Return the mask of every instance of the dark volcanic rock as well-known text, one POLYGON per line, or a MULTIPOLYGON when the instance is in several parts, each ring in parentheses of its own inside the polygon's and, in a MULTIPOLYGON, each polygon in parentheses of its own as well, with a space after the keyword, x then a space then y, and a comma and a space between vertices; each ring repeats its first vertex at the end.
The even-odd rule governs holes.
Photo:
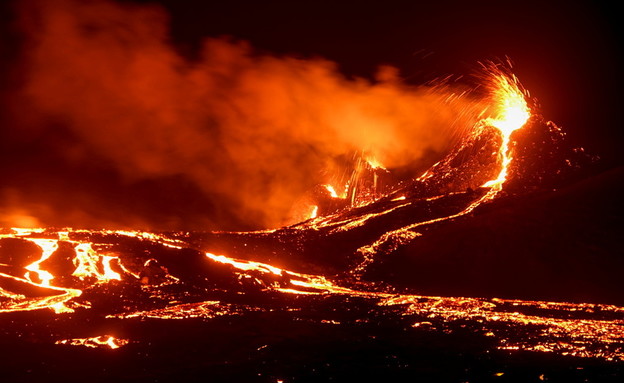
POLYGON ((475 214, 426 230, 425 235, 379 259, 366 274, 367 279, 384 281, 416 289, 425 294, 488 296, 580 301, 591 301, 624 304, 621 281, 624 270, 624 248, 620 245, 624 234, 624 210, 621 199, 624 194, 624 168, 618 168, 581 181, 560 190, 543 192, 496 201, 475 214))

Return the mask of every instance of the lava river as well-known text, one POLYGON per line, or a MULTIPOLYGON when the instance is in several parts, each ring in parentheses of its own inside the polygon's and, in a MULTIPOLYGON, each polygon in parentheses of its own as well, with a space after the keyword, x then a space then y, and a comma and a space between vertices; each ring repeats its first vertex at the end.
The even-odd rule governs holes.
MULTIPOLYGON (((279 229, 254 232, 181 232, 153 233, 141 231, 13 228, 0 230, 0 320, 5 347, 5 362, 43 378, 70 371, 98 371, 102 377, 148 378, 166 372, 185 381, 199 372, 200 365, 217 380, 229 377, 267 381, 291 381, 332 377, 343 378, 344 366, 355 366, 358 358, 376 369, 393 371, 390 377, 437 376, 441 379, 521 377, 531 374, 527 381, 569 376, 576 380, 589 374, 610 376, 624 358, 624 308, 614 304, 553 301, 514 296, 495 297, 497 290, 477 297, 424 295, 417 282, 393 283, 396 274, 409 275, 409 270, 387 271, 396 254, 443 229, 475 220, 500 206, 507 209, 519 200, 562 183, 584 155, 578 149, 564 150, 562 130, 535 113, 515 77, 498 71, 491 75, 491 98, 493 106, 444 159, 420 176, 362 200, 362 195, 331 192, 331 198, 344 200, 344 207, 322 215, 313 207, 310 219, 279 229), (457 367, 446 370, 431 361, 435 357, 457 367), (124 361, 111 359, 110 353, 127 352, 124 361), (72 350, 96 352, 92 358, 72 350)), ((370 162, 369 173, 377 176, 384 166, 370 162)))

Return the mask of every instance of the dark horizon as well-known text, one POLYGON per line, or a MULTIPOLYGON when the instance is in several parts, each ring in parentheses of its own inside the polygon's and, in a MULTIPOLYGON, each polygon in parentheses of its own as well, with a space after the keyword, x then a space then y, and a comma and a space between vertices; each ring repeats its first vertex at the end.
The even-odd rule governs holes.
POLYGON ((160 0, 16 0, 2 3, 0 43, 0 310, 3 379, 19 381, 214 382, 432 381, 441 382, 621 382, 624 375, 623 211, 624 179, 620 101, 622 49, 617 7, 585 2, 542 4, 537 2, 464 4, 459 1, 422 5, 409 0, 337 5, 322 1, 217 2, 160 0), (509 60, 520 83, 501 65, 479 69, 479 62, 509 60), (541 103, 541 110, 522 91, 522 85, 541 103), (450 76, 448 83, 428 82, 450 76))

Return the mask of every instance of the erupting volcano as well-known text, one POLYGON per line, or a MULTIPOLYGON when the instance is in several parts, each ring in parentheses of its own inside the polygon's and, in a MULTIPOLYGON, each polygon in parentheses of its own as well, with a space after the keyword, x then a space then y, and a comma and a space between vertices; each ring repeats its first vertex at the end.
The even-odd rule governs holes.
MULTIPOLYGON (((289 351, 283 347, 315 347, 308 331, 359 343, 363 358, 371 357, 371 343, 390 342, 388 366, 409 359, 410 348, 432 347, 441 359, 456 359, 452 352, 475 354, 475 364, 496 368, 496 359, 513 360, 517 353, 551 354, 553 358, 584 358, 615 362, 624 359, 624 306, 592 303, 559 303, 543 300, 527 300, 522 291, 533 291, 529 285, 541 283, 532 275, 508 282, 525 284, 514 289, 504 282, 480 290, 481 284, 460 279, 440 289, 441 296, 422 295, 421 291, 436 291, 430 278, 420 278, 422 273, 455 275, 454 271, 436 269, 430 263, 428 237, 453 230, 453 226, 480 227, 483 219, 529 199, 549 198, 547 190, 574 182, 576 173, 589 159, 582 151, 566 146, 562 131, 554 124, 543 120, 513 74, 488 64, 486 104, 477 123, 469 129, 447 156, 421 175, 395 182, 380 180, 391 172, 371 156, 356 155, 351 175, 342 178, 343 185, 320 185, 327 200, 335 202, 321 213, 315 204, 309 219, 284 228, 254 232, 173 232, 151 233, 134 231, 55 229, 4 229, 0 235, 0 309, 4 326, 4 343, 12 347, 36 347, 41 354, 74 355, 73 347, 126 350, 126 357, 138 364, 139 355, 155 352, 163 359, 165 347, 203 349, 188 338, 198 338, 221 345, 216 363, 244 365, 237 349, 226 344, 242 341, 241 347, 257 355, 249 368, 270 380, 299 374, 295 363, 307 363, 308 353, 299 349, 289 351), (262 367, 254 365, 266 356, 279 359, 262 367), (443 351, 435 346, 423 346, 423 342, 441 342, 450 349, 443 351), (460 291, 477 292, 474 297, 455 297, 460 291), (401 262, 414 270, 401 270, 401 262)), ((475 263, 492 261, 475 258, 470 249, 488 245, 477 241, 463 250, 475 263)), ((551 296, 575 300, 574 292, 568 295, 551 296)), ((506 372, 496 370, 490 376, 501 376, 506 372)), ((221 367, 223 375, 232 373, 227 367, 221 367)), ((548 292, 531 296, 549 298, 548 292)))
MULTIPOLYGON (((15 40, 0 52, 10 59, 11 84, 1 88, 0 155, 0 333, 2 378, 11 381, 256 381, 260 382, 379 381, 479 382, 484 381, 619 381, 624 374, 624 301, 621 284, 624 256, 621 250, 623 171, 581 147, 528 91, 534 84, 507 62, 484 61, 471 76, 435 75, 434 81, 416 70, 404 78, 393 65, 379 65, 373 78, 353 76, 342 65, 317 56, 314 40, 323 36, 318 28, 307 42, 311 55, 269 53, 273 36, 260 16, 256 22, 269 37, 257 50, 246 43, 222 31, 218 13, 199 40, 179 37, 194 31, 193 16, 172 16, 172 36, 164 0, 157 5, 138 5, 141 1, 16 0, 10 30, 15 40)), ((494 39, 503 21, 476 12, 485 37, 494 39)), ((445 9, 427 36, 455 31, 445 9)), ((391 22, 376 23, 377 9, 360 32, 394 24, 395 11, 391 22)), ((296 32, 290 11, 282 11, 284 25, 296 32)), ((325 40, 326 47, 345 46, 338 35, 325 40)), ((255 21, 237 14, 243 21, 242 38, 255 21)), ((340 21, 338 32, 359 24, 340 21)), ((369 33, 354 40, 374 42, 376 37, 369 33)), ((595 112, 590 123, 599 126, 601 116, 595 112)), ((226 15, 229 5, 214 6, 226 15)), ((417 57, 425 65, 429 52, 417 57)), ((299 35, 296 46, 307 44, 299 35)))

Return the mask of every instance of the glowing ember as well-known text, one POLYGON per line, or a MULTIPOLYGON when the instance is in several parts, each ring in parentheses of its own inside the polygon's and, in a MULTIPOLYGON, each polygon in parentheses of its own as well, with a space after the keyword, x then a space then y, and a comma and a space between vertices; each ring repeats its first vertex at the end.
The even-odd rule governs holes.
POLYGON ((371 156, 367 156, 366 161, 371 168, 374 169, 386 169, 375 157, 371 156))
POLYGON ((515 76, 495 72, 492 76, 492 97, 496 105, 497 115, 493 118, 487 118, 486 123, 497 128, 500 132, 502 139, 499 151, 501 159, 501 170, 497 178, 487 182, 482 186, 500 189, 507 176, 508 167, 512 159, 509 150, 510 137, 513 132, 523 127, 531 116, 531 113, 523 93, 515 76))
POLYGON ((227 257, 223 255, 217 255, 210 253, 206 253, 207 257, 217 262, 231 265, 240 270, 245 271, 249 271, 253 270, 262 272, 263 273, 271 273, 277 275, 282 275, 282 269, 266 264, 250 261, 241 260, 237 260, 227 257))
POLYGON ((107 335, 100 336, 87 338, 78 338, 62 340, 57 341, 56 344, 62 344, 76 346, 82 346, 92 348, 104 348, 117 349, 129 343, 128 339, 123 339, 117 338, 113 336, 107 335))
MULTIPOLYGON (((610 360, 624 360, 624 308, 615 306, 535 301, 427 296, 395 293, 363 278, 364 274, 380 257, 394 252, 406 243, 419 240, 427 232, 419 229, 467 215, 498 195, 508 177, 509 166, 514 159, 510 147, 512 133, 523 127, 532 115, 516 77, 495 70, 490 74, 491 104, 471 132, 472 138, 489 130, 496 137, 489 142, 497 161, 478 178, 476 189, 435 189, 421 195, 406 187, 389 194, 380 181, 390 172, 372 156, 357 154, 347 182, 330 178, 334 185, 346 184, 340 193, 329 183, 314 190, 342 210, 332 210, 324 205, 304 205, 310 209, 308 221, 282 229, 250 233, 224 233, 214 241, 193 238, 189 233, 160 234, 134 231, 16 229, 0 234, 0 241, 6 240, 29 257, 25 264, 11 256, 2 259, 0 277, 0 313, 49 309, 58 314, 70 312, 83 315, 97 309, 97 320, 128 321, 190 319, 217 321, 222 317, 298 312, 296 319, 340 326, 367 321, 370 314, 383 318, 398 315, 410 321, 413 331, 440 331, 447 333, 469 326, 485 337, 495 337, 497 350, 527 350, 610 360), (287 263, 289 255, 297 256, 308 243, 334 237, 347 238, 339 245, 351 246, 349 266, 331 273, 307 265, 283 267, 276 259, 287 263), (335 312, 344 307, 352 317, 351 307, 368 306, 362 317, 348 320, 310 314, 327 299, 335 302, 335 312), (232 250, 236 257, 209 252, 216 244, 232 250), (234 245, 223 245, 219 239, 235 237, 242 240, 234 245), (262 248, 263 241, 272 241, 277 246, 262 248), (365 242, 359 237, 370 233, 365 242)), ((116 349, 129 341, 103 334, 96 337, 57 340, 57 344, 116 349)), ((413 181, 418 186, 441 180, 453 171, 446 166, 454 161, 442 160, 413 181)))
POLYGON ((37 282, 31 277, 31 272, 35 273, 38 277, 41 285, 46 286, 50 286, 50 281, 55 278, 52 274, 40 268, 40 263, 48 259, 58 248, 57 241, 53 240, 43 239, 30 239, 28 240, 39 246, 42 250, 42 254, 41 258, 37 261, 25 267, 25 268, 30 271, 25 274, 26 278, 32 282, 37 282))
POLYGON ((260 311, 258 308, 250 306, 234 305, 223 304, 218 301, 202 301, 204 302, 175 305, 165 308, 152 310, 110 315, 106 318, 117 318, 122 319, 139 318, 143 319, 147 318, 158 319, 172 319, 176 320, 194 318, 202 318, 206 319, 229 315, 242 315, 240 314, 256 311, 260 311))
MULTIPOLYGON (((414 318, 414 328, 429 330, 444 330, 453 327, 455 322, 469 323, 480 328, 486 336, 500 332, 498 348, 504 350, 520 349, 588 357, 599 357, 609 360, 624 360, 624 345, 619 345, 624 333, 624 309, 616 306, 515 300, 417 296, 382 292, 370 288, 360 289, 342 286, 324 276, 297 272, 273 266, 267 263, 232 258, 205 252, 206 259, 217 263, 232 266, 237 274, 255 279, 260 283, 266 278, 276 278, 274 283, 265 285, 266 291, 302 297, 325 295, 343 296, 347 303, 348 297, 376 301, 381 309, 388 306, 403 308, 404 315, 414 318), (579 319, 570 318, 570 313, 582 314, 579 319), (600 319, 606 314, 615 319, 600 319), (592 318, 593 312, 598 313, 599 318, 592 318)), ((224 316, 243 315, 253 312, 269 312, 270 310, 257 305, 234 304, 211 300, 185 303, 178 301, 156 285, 148 289, 152 297, 163 297, 167 301, 162 307, 143 310, 128 310, 107 315, 111 319, 153 318, 162 319, 216 318, 224 316)), ((58 313, 71 310, 66 305, 82 294, 80 290, 37 285, 28 280, 0 273, 0 283, 4 279, 48 289, 52 295, 32 298, 0 288, 0 312, 9 312, 49 308, 58 313)), ((76 247, 84 250, 81 255, 91 254, 80 265, 100 264, 103 270, 110 270, 110 261, 124 263, 119 257, 99 256, 99 261, 90 263, 86 260, 96 259, 95 243, 79 242, 74 237, 78 232, 70 231, 64 235, 64 240, 76 243, 76 247)), ((127 344, 127 340, 105 335, 96 337, 59 340, 57 344, 110 348, 115 349, 127 344)), ((143 237, 135 233, 112 232, 90 232, 90 235, 100 234, 138 239, 143 237)), ((172 239, 153 235, 150 242, 170 249, 172 239)), ((90 278, 101 277, 113 272, 116 278, 120 274, 111 271, 88 274, 90 278)), ((88 289, 92 289, 112 279, 111 275, 105 279, 99 279, 88 289)), ((89 310, 90 306, 76 302, 70 305, 76 309, 89 310)), ((340 320, 321 318, 319 323, 342 324, 340 320)), ((404 240, 412 240, 418 235, 407 231, 404 240)), ((378 249, 370 248, 370 253, 373 257, 378 249)), ((141 283, 136 279, 131 279, 126 283, 141 283)), ((174 278, 173 283, 180 284, 180 279, 174 278)), ((178 241, 173 241, 180 247, 185 247, 178 241)), ((24 240, 42 239, 29 237, 24 240)))
MULTIPOLYGON (((531 116, 524 94, 521 90, 517 80, 514 76, 506 74, 495 68, 491 68, 489 85, 491 98, 494 105, 495 117, 488 117, 482 120, 474 127, 477 134, 482 131, 483 126, 492 126, 498 129, 502 138, 497 154, 501 157, 501 168, 496 178, 488 181, 482 186, 490 189, 479 198, 472 202, 462 210, 452 214, 418 222, 405 227, 384 233, 378 240, 369 245, 361 247, 358 251, 362 256, 362 261, 351 272, 356 276, 360 275, 373 260, 374 255, 378 253, 381 248, 385 247, 393 249, 410 241, 421 234, 413 231, 414 229, 467 215, 485 202, 490 201, 500 192, 507 177, 508 168, 512 158, 509 152, 510 137, 513 132, 523 127, 531 116)), ((419 177, 418 181, 423 182, 436 175, 433 170, 437 164, 419 177)), ((454 193, 443 195, 426 199, 430 201, 449 196, 454 193)))
POLYGON ((110 267, 110 263, 113 259, 117 259, 116 257, 108 256, 101 256, 91 248, 91 245, 87 243, 83 243, 76 246, 76 257, 73 259, 77 269, 71 274, 83 280, 86 278, 93 278, 100 282, 106 282, 113 279, 120 280, 121 278, 120 274, 114 271, 110 267))
POLYGON ((513 131, 521 128, 531 117, 531 113, 524 94, 520 87, 517 78, 513 75, 508 75, 500 73, 493 73, 491 81, 492 97, 496 105, 497 114, 494 118, 490 118, 486 121, 501 131, 502 136, 509 137, 513 131))
POLYGON ((318 215, 318 207, 319 206, 316 205, 312 206, 312 210, 309 216, 309 219, 313 219, 317 217, 318 215))
POLYGON ((622 314, 623 308, 606 305, 559 303, 551 302, 508 300, 500 299, 449 298, 445 297, 399 296, 380 301, 380 305, 406 305, 406 314, 420 319, 414 324, 415 328, 427 323, 428 328, 443 327, 454 321, 473 320, 483 325, 486 336, 495 336, 495 332, 501 332, 498 348, 506 350, 526 350, 555 353, 583 357, 600 357, 610 360, 624 360, 624 348, 620 346, 613 348, 609 347, 602 350, 591 350, 592 346, 598 343, 607 344, 618 343, 624 336, 624 320, 567 319, 570 312, 585 313, 592 313, 597 310, 622 314), (498 326, 505 324, 522 327, 525 331, 505 335, 498 326), (543 316, 539 315, 540 311, 557 313, 543 316))
POLYGON ((340 198, 337 193, 333 186, 328 184, 326 184, 322 186, 326 187, 325 188, 330 194, 332 198, 340 198))

